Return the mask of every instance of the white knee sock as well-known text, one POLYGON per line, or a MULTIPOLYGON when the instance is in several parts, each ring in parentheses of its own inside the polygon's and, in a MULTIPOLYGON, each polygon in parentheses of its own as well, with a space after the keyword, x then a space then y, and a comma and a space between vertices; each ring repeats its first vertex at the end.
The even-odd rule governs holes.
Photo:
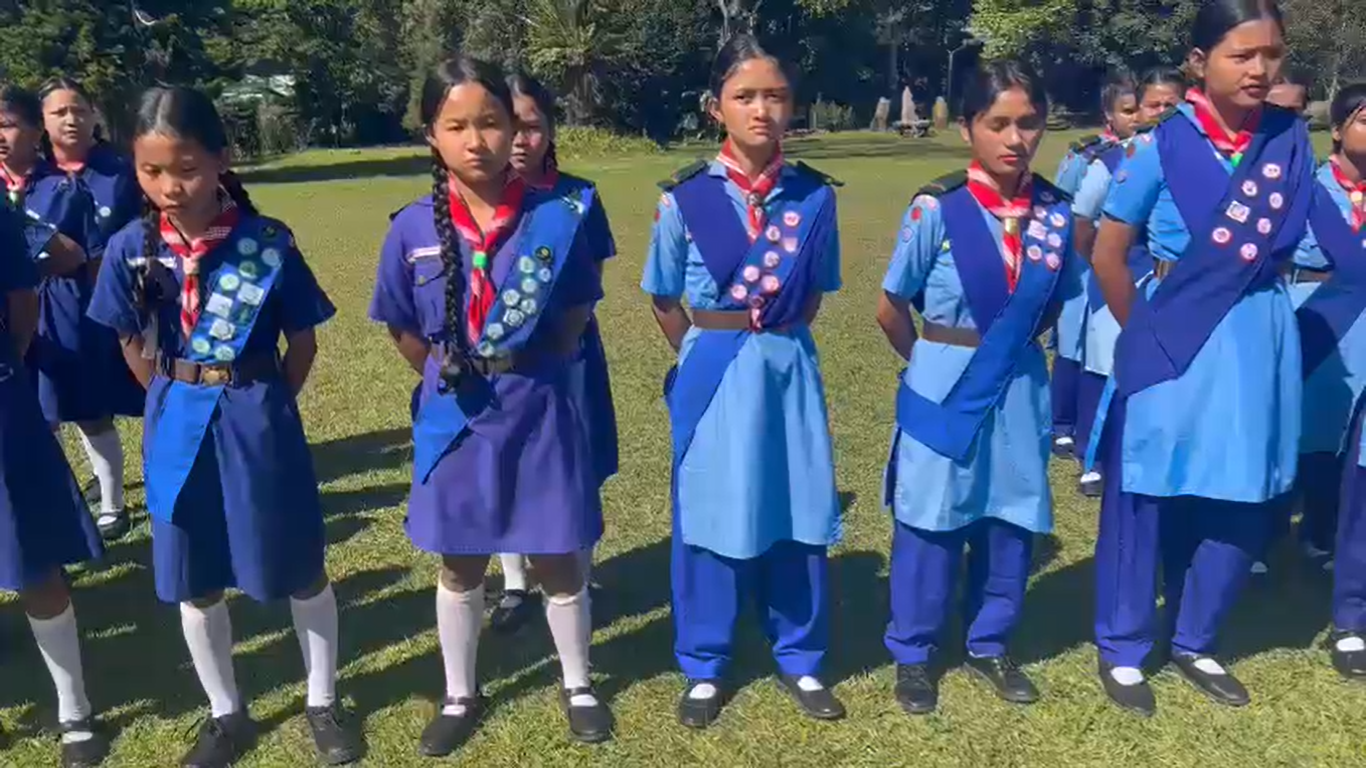
MULTIPOLYGON (((590 599, 586 587, 576 594, 568 596, 557 595, 546 597, 545 604, 546 619, 561 663, 564 689, 587 687, 591 684, 589 673, 589 653, 592 632, 590 599)), ((576 706, 589 706, 597 702, 592 696, 575 696, 570 703, 576 706)))
POLYGON ((526 564, 526 558, 520 554, 503 553, 499 555, 504 578, 504 590, 527 591, 528 587, 526 564))
MULTIPOLYGON (((82 720, 93 714, 85 690, 77 621, 73 607, 69 604, 61 614, 50 619, 28 618, 36 642, 53 681, 57 693, 59 721, 65 723, 82 720)), ((90 734, 69 734, 74 737, 65 741, 77 741, 90 738, 90 734)))
POLYGON ((329 583, 319 594, 305 600, 291 598, 290 604, 293 621, 301 649, 308 678, 307 706, 314 708, 331 706, 335 700, 338 630, 338 612, 334 591, 329 583))
MULTIPOLYGON (((472 698, 477 694, 477 655, 483 616, 485 590, 483 584, 464 593, 451 590, 438 580, 436 599, 437 625, 446 680, 446 694, 449 699, 472 698)), ((447 704, 442 713, 457 716, 463 714, 464 706, 447 704)))
POLYGON ((221 600, 209 608, 201 609, 188 602, 181 603, 182 629, 196 673, 209 700, 212 716, 218 718, 237 712, 241 707, 232 661, 232 632, 230 616, 225 601, 221 600))
POLYGON ((101 514, 121 511, 124 507, 124 480, 123 476, 124 462, 123 452, 119 434, 115 427, 90 436, 80 429, 85 448, 100 488, 101 514))

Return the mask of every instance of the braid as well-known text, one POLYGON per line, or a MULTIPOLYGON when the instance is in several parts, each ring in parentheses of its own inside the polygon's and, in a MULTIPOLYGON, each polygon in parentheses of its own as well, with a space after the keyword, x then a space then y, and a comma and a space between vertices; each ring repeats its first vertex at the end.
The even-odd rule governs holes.
POLYGON ((552 175, 556 173, 559 167, 555 142, 551 139, 543 162, 544 168, 544 172, 548 175, 552 175))
POLYGON ((157 258, 162 242, 160 227, 160 212, 149 198, 144 197, 142 221, 144 237, 143 250, 144 259, 135 276, 135 299, 140 308, 149 314, 154 311, 149 283, 150 267, 153 260, 157 258))
POLYGON ((442 265, 447 277, 444 328, 459 357, 463 359, 469 355, 469 343, 463 330, 462 313, 465 285, 464 268, 451 218, 447 170, 439 155, 433 150, 432 164, 434 224, 440 239, 442 265))
POLYGON ((258 210, 252 201, 240 179, 235 173, 229 170, 220 175, 220 184, 237 206, 244 214, 254 216, 260 215, 258 210))

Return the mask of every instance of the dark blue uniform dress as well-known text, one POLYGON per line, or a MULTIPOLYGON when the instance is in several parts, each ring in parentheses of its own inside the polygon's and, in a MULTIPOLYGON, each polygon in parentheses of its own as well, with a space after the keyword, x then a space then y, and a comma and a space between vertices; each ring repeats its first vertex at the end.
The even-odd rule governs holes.
POLYGON ((90 310, 91 318, 123 335, 146 334, 159 362, 146 398, 144 452, 158 597, 167 602, 180 602, 234 586, 258 600, 280 599, 309 585, 323 571, 324 528, 316 478, 295 398, 284 378, 278 362, 280 338, 315 327, 336 314, 286 228, 279 221, 244 213, 229 238, 202 257, 203 316, 188 341, 180 325, 181 260, 163 243, 150 262, 146 257, 144 223, 130 224, 111 239, 90 310), (171 378, 172 361, 219 365, 233 372, 227 384, 206 378, 198 385, 171 378))
POLYGON ((0 313, 3 336, 0 340, 0 589, 18 591, 46 580, 57 567, 96 558, 104 554, 101 539, 57 440, 42 417, 34 391, 9 336, 6 298, 11 291, 37 288, 38 276, 25 245, 22 218, 14 211, 0 205, 0 313))
MULTIPOLYGON (((115 333, 85 317, 94 287, 94 277, 83 268, 72 275, 45 278, 40 286, 41 314, 38 332, 26 360, 36 374, 43 414, 49 423, 97 420, 113 415, 140 415, 142 406, 142 392, 123 360, 115 333)), ((102 257, 111 236, 139 214, 142 199, 131 164, 106 144, 93 148, 82 171, 69 174, 45 163, 35 170, 24 201, 29 216, 55 227, 81 247, 92 262, 102 257)))

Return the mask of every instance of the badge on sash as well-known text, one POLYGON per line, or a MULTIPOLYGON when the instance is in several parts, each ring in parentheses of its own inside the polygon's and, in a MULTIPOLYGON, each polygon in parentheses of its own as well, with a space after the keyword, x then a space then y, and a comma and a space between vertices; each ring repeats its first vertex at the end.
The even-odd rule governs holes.
POLYGON ((209 313, 224 318, 228 317, 231 312, 233 304, 232 300, 225 295, 219 293, 215 293, 208 298, 204 310, 209 313))
POLYGON ((1250 216, 1251 211, 1249 207, 1237 201, 1232 201, 1226 212, 1227 217, 1241 224, 1245 224, 1250 216))
POLYGON ((241 283, 238 295, 241 302, 248 305, 255 306, 259 306, 264 299, 265 293, 261 288, 251 283, 241 283))

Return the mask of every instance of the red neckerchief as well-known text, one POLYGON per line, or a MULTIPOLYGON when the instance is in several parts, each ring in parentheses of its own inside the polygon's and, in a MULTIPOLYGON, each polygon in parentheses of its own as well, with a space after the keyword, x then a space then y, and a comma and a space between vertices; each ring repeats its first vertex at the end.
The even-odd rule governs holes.
POLYGON ((1231 159, 1235 167, 1241 161, 1243 153, 1247 150, 1251 143, 1253 135, 1259 125, 1262 113, 1261 107, 1252 111, 1246 119, 1243 126, 1235 133, 1230 133, 1223 128, 1216 117, 1211 100, 1198 88, 1192 88, 1187 91, 1186 100, 1192 105, 1195 116, 1216 149, 1231 159))
POLYGON ((1032 201, 1032 173, 1026 171, 1020 180, 1015 197, 1008 200, 1004 198, 995 181, 985 171, 977 161, 969 165, 967 186, 969 191, 980 205, 1002 221, 1003 231, 1002 251, 1009 291, 1013 293, 1018 283, 1022 265, 1022 249, 1021 220, 1028 215, 1032 201))
POLYGON ((727 138, 718 154, 717 161, 726 168, 727 176, 740 190, 744 196, 748 215, 746 226, 751 242, 755 241, 763 228, 765 220, 764 206, 768 196, 774 189, 780 176, 784 161, 781 145, 777 147, 769 163, 753 181, 747 176, 734 152, 731 142, 727 138))
POLYGON ((1121 139, 1117 135, 1112 128, 1108 127, 1100 134, 1100 141, 1107 143, 1120 143, 1121 139))
POLYGON ((520 213, 527 185, 520 177, 512 176, 506 184, 487 231, 481 230, 461 195, 457 192, 453 181, 448 184, 449 206, 452 222, 457 231, 470 247, 473 255, 470 284, 471 297, 466 314, 466 332, 471 344, 477 344, 482 334, 486 319, 496 297, 497 290, 490 277, 492 256, 503 239, 514 230, 520 213))
POLYGON ((1330 166, 1334 178, 1347 194, 1350 202, 1354 230, 1360 232, 1366 225, 1366 179, 1355 183, 1349 180, 1340 168, 1339 159, 1334 155, 1330 160, 1330 166))
MULTIPOLYGON (((188 338, 197 324, 201 313, 199 284, 200 280, 200 264, 202 257, 229 238, 240 219, 240 212, 235 202, 228 195, 220 195, 220 210, 202 236, 187 243, 183 235, 166 214, 161 214, 160 225, 161 238, 181 260, 184 274, 181 297, 181 320, 183 333, 188 338)), ((155 258, 155 254, 146 254, 147 259, 155 258)))

